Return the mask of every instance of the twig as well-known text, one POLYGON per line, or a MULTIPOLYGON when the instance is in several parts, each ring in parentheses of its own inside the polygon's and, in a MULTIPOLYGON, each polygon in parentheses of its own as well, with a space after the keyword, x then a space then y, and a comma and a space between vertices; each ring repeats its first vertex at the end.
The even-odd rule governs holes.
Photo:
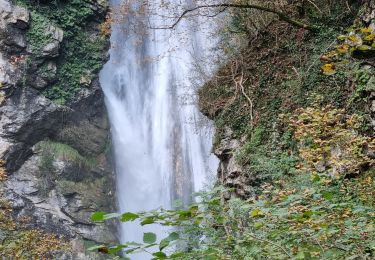
POLYGON ((250 106, 250 124, 252 128, 253 126, 253 102, 250 98, 246 93, 244 89, 243 82, 244 84, 247 80, 247 78, 244 82, 243 80, 243 74, 242 72, 241 79, 239 82, 239 84, 241 88, 242 93, 248 101, 250 106))
POLYGON ((250 233, 250 234, 248 233, 247 235, 253 238, 253 239, 268 243, 273 245, 277 247, 283 251, 289 258, 290 256, 290 259, 294 259, 293 258, 286 250, 286 249, 279 245, 269 240, 260 238, 250 233))
POLYGON ((311 4, 322 14, 323 13, 319 7, 311 0, 306 0, 311 4))
POLYGON ((174 23, 172 25, 163 27, 153 27, 150 29, 174 29, 179 22, 188 14, 197 10, 205 8, 228 8, 249 9, 255 9, 275 14, 279 17, 279 19, 297 27, 312 31, 318 31, 319 27, 312 25, 306 24, 300 21, 298 21, 277 10, 272 9, 267 7, 254 4, 228 4, 224 3, 222 4, 202 5, 194 7, 194 8, 184 10, 174 23))

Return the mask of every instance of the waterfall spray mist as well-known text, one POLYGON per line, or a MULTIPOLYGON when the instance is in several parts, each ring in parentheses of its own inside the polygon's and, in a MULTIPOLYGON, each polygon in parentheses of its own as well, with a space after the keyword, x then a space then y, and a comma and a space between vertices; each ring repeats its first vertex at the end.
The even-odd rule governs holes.
MULTIPOLYGON (((209 127, 201 127, 200 123, 203 119, 197 108, 195 95, 197 90, 190 80, 193 56, 201 56, 213 45, 205 32, 191 30, 191 25, 186 21, 181 22, 175 30, 160 30, 150 29, 150 23, 157 27, 172 22, 165 19, 166 15, 173 16, 176 10, 159 8, 163 1, 151 0, 145 5, 112 0, 113 22, 111 40, 110 60, 103 69, 100 75, 101 84, 105 95, 111 126, 117 183, 118 206, 120 212, 153 210, 160 207, 171 208, 173 200, 179 199, 187 203, 192 192, 201 189, 207 175, 214 174, 217 166, 216 158, 210 154, 212 134, 209 127), (153 14, 153 10, 158 10, 158 14, 153 14)), ((121 241, 142 241, 143 232, 154 232, 160 235, 164 232, 162 228, 155 225, 142 228, 136 222, 121 224, 121 241)), ((147 255, 139 254, 133 259, 147 259, 147 255)), ((198 19, 192 22, 198 23, 198 19)))

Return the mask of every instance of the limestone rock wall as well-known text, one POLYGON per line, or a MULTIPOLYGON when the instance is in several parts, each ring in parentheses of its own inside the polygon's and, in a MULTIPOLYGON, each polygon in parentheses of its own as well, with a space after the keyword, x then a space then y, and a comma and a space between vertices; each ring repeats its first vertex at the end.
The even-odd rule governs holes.
MULTIPOLYGON (((92 224, 89 219, 93 211, 114 211, 114 184, 109 147, 110 142, 109 129, 103 98, 97 75, 90 80, 88 87, 82 88, 68 104, 61 105, 46 98, 41 90, 55 82, 64 34, 63 29, 50 25, 45 32, 50 38, 36 58, 26 36, 31 25, 30 12, 24 7, 16 6, 7 0, 0 0, 0 158, 5 159, 8 176, 6 182, 0 182, 0 190, 3 195, 12 205, 14 218, 31 217, 28 226, 52 233, 61 234, 72 243, 72 253, 66 254, 60 259, 95 259, 95 255, 88 256, 85 252, 85 244, 116 242, 116 230, 113 224, 92 224), (45 75, 39 69, 42 65, 49 71, 45 75), (34 59, 30 62, 29 56, 34 54, 34 59)), ((101 1, 92 1, 91 7, 98 15, 93 17, 91 33, 98 34, 98 23, 104 19, 107 9, 106 4, 101 1)))

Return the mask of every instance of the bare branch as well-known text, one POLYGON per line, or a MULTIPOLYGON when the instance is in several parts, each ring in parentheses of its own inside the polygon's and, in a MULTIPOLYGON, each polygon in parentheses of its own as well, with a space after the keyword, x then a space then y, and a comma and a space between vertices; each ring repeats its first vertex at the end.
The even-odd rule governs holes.
POLYGON ((281 12, 267 7, 254 4, 228 4, 225 3, 221 4, 201 5, 193 8, 184 10, 182 13, 172 25, 164 27, 156 27, 151 29, 171 29, 175 28, 182 19, 188 14, 197 10, 207 8, 228 8, 249 9, 255 9, 275 14, 279 17, 279 19, 297 27, 312 31, 316 31, 319 29, 317 26, 306 24, 300 21, 298 21, 292 18, 281 12))

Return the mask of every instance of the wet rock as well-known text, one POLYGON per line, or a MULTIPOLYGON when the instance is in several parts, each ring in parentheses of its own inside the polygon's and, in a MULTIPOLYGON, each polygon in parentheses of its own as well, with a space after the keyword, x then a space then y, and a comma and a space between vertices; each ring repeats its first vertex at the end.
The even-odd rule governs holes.
POLYGON ((59 56, 60 45, 63 40, 63 34, 64 36, 63 30, 57 27, 51 25, 45 30, 45 35, 49 37, 51 41, 45 45, 42 49, 42 53, 40 54, 41 58, 55 58, 59 56))
POLYGON ((42 55, 43 57, 52 58, 57 57, 59 55, 59 51, 60 45, 58 41, 54 41, 50 43, 49 43, 43 47, 42 51, 42 55))
POLYGON ((13 10, 11 18, 9 21, 9 22, 14 24, 15 27, 20 29, 24 29, 28 28, 30 19, 30 15, 26 8, 22 8, 24 7, 15 6, 13 10))
POLYGON ((25 30, 28 26, 29 22, 29 12, 25 8, 14 6, 8 1, 4 0, 0 0, 0 49, 6 49, 8 52, 13 53, 21 50, 26 47, 26 43, 25 30))
POLYGON ((11 138, 18 141, 27 143, 34 144, 43 138, 43 136, 47 136, 58 129, 61 125, 58 115, 62 112, 63 108, 53 103, 49 100, 41 95, 36 91, 27 87, 26 89, 18 89, 16 93, 13 95, 1 109, 2 115, 0 119, 0 125, 1 129, 0 136, 11 138))
MULTIPOLYGON (((110 187, 105 176, 106 172, 101 172, 101 178, 88 178, 81 182, 73 182, 64 180, 64 175, 59 175, 54 171, 42 171, 44 156, 35 154, 26 161, 19 170, 11 175, 5 183, 5 189, 7 192, 7 198, 13 205, 17 205, 17 214, 19 218, 25 215, 34 217, 34 222, 37 222, 39 227, 55 232, 59 229, 59 233, 71 238, 76 238, 79 233, 83 238, 100 243, 112 243, 116 241, 116 237, 114 233, 110 231, 111 225, 105 224, 94 224, 90 222, 90 215, 94 212, 100 210, 111 210, 112 208, 108 207, 108 203, 112 198, 108 194, 110 187), (47 184, 46 180, 50 181, 52 185, 47 184), (48 177, 43 175, 48 173, 48 177), (106 203, 106 207, 102 205, 106 203)), ((69 166, 68 162, 64 163, 63 171, 69 166)), ((81 169, 74 169, 80 171, 84 171, 81 169)), ((88 172, 86 176, 91 176, 88 172)))
POLYGON ((46 35, 50 35, 52 39, 60 43, 63 41, 63 37, 64 33, 63 30, 55 26, 50 25, 47 29, 46 31, 46 35))
POLYGON ((93 11, 99 15, 105 15, 108 9, 108 1, 106 0, 93 0, 89 1, 91 5, 90 6, 90 7, 93 11))
POLYGON ((25 34, 19 32, 18 30, 12 28, 7 32, 9 33, 7 37, 4 38, 4 44, 8 45, 13 47, 13 52, 17 52, 15 51, 20 50, 24 49, 27 46, 25 34))
POLYGON ((222 184, 227 187, 234 189, 233 193, 226 194, 226 199, 228 199, 232 196, 243 198, 248 198, 254 195, 254 191, 251 184, 255 182, 256 178, 247 174, 243 166, 239 165, 235 158, 234 153, 240 148, 240 143, 237 139, 233 138, 233 131, 228 127, 226 127, 223 134, 221 136, 221 140, 219 144, 215 146, 214 154, 220 159, 220 162, 218 172, 218 176, 222 184))
POLYGON ((30 76, 28 81, 31 87, 32 87, 38 90, 41 90, 45 88, 56 81, 57 80, 56 76, 57 70, 56 62, 52 61, 49 61, 45 62, 36 69, 36 73, 34 73, 30 76))

